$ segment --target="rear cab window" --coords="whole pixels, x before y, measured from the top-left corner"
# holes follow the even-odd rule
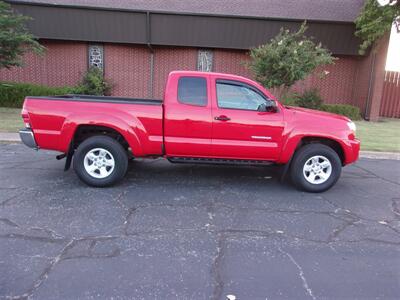
[[[203,77],[184,76],[179,78],[178,85],[178,102],[184,104],[192,105],[197,106],[207,106],[208,101],[207,96],[207,79]]]

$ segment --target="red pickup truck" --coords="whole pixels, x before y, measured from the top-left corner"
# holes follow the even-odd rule
[[[26,97],[21,114],[26,128],[20,131],[21,140],[29,147],[59,151],[58,159],[66,158],[65,170],[69,169],[72,159],[74,170],[82,181],[89,185],[100,187],[112,185],[123,178],[127,170],[129,159],[163,157],[174,163],[201,163],[267,165],[284,165],[284,175],[289,171],[293,182],[300,189],[311,192],[322,192],[333,186],[340,176],[342,166],[352,163],[358,159],[360,143],[355,136],[355,124],[346,117],[312,110],[285,106],[279,103],[270,92],[257,83],[243,77],[225,74],[184,71],[174,71],[169,74],[166,86],[164,100],[156,100],[74,95],[47,97]]]

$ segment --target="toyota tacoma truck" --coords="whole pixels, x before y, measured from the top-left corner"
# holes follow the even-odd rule
[[[356,126],[350,119],[339,115],[282,105],[270,92],[257,83],[246,78],[228,74],[187,71],[174,71],[169,74],[163,100],[155,100],[83,95],[70,95],[47,97],[26,97],[22,111],[22,117],[26,128],[19,131],[21,139],[30,148],[59,151],[58,159],[66,158],[65,171],[72,165],[79,178],[88,185],[98,187],[110,186],[121,180],[127,171],[129,159],[162,157],[173,163],[193,163],[253,165],[282,165],[283,174],[288,174],[296,187],[309,192],[322,192],[333,186],[340,177],[342,167],[358,160],[360,143],[355,136]]]

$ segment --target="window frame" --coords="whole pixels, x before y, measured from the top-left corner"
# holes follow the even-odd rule
[[[218,108],[221,109],[241,110],[248,111],[260,112],[261,111],[251,109],[239,108],[233,108],[221,107],[219,106],[218,97],[218,89],[217,84],[227,84],[247,88],[258,94],[260,96],[267,102],[267,101],[276,102],[268,97],[262,92],[257,88],[249,84],[240,81],[228,79],[216,79],[215,82],[215,89],[216,103]]]
[[[207,107],[209,103],[208,90],[208,82],[206,77],[200,76],[180,76],[178,80],[177,87],[177,102],[184,105],[188,105],[198,107]],[[192,78],[201,79],[205,81],[205,91],[206,101],[204,105],[202,105],[191,103],[182,102],[182,101],[179,96],[179,86],[181,79],[186,79],[188,78]]]

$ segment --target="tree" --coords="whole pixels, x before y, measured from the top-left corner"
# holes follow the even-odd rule
[[[253,49],[250,51],[251,61],[249,64],[250,69],[254,72],[256,80],[264,86],[268,88],[279,88],[282,94],[286,94],[288,90],[296,81],[304,79],[308,75],[315,70],[318,66],[333,63],[334,59],[329,51],[321,46],[321,44],[316,45],[313,40],[305,35],[307,28],[305,21],[296,32],[291,32],[287,29],[282,28],[277,36],[270,40],[270,42]]]
[[[385,33],[390,32],[393,23],[397,18],[397,22],[399,22],[400,10],[400,1],[392,1],[390,5],[380,6],[376,0],[367,0],[360,14],[355,21],[356,26],[356,30],[355,35],[361,38],[362,42],[359,49],[359,54],[364,54],[369,47],[376,41],[383,37]]]
[[[14,13],[10,5],[0,0],[0,68],[9,68],[22,65],[21,57],[25,52],[32,51],[37,53],[41,53],[44,51],[44,47],[40,45],[31,33],[26,29],[25,24],[31,18],[18,14]]]

